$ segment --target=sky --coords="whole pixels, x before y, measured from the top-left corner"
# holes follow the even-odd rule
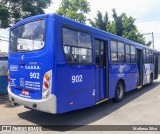
[[[143,35],[144,32],[144,34],[153,32],[154,33],[155,49],[159,50],[160,52],[160,14],[159,16],[160,10],[160,1],[158,0],[136,0],[132,1],[128,0],[88,0],[89,4],[90,2],[91,11],[87,16],[88,19],[92,19],[95,17],[98,10],[102,12],[103,14],[107,11],[109,15],[110,20],[112,20],[112,9],[114,9],[115,8],[118,15],[120,15],[121,13],[125,13],[128,15],[126,16],[131,16],[136,19],[135,23],[138,29]],[[45,13],[54,13],[58,8],[61,2],[61,0],[52,0],[52,3],[49,8],[45,10]],[[1,40],[0,44],[1,44],[0,50],[3,51],[8,51],[8,43],[6,42],[2,42]],[[8,37],[8,30],[0,29],[0,36],[3,36]],[[152,41],[152,37],[151,34],[147,34],[149,35],[144,35],[147,41]]]

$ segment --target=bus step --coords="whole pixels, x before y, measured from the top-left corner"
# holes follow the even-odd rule
[[[105,101],[109,100],[109,98],[106,98],[106,99],[96,102],[96,104],[99,104]]]
[[[136,89],[139,89],[143,87],[140,85],[136,87],[138,88]]]

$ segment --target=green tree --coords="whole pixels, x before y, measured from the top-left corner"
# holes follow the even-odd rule
[[[113,21],[109,23],[110,24],[106,26],[106,31],[113,34],[117,34],[116,29],[116,27],[114,21]]]
[[[88,0],[62,0],[61,4],[59,8],[56,13],[58,14],[74,20],[82,23],[85,23],[87,19],[86,18],[85,14],[89,13],[90,11],[90,6],[88,2],[86,1]]]
[[[0,16],[1,28],[5,28],[9,26],[9,24],[10,24],[14,23],[24,18],[35,15],[42,14],[44,13],[44,10],[42,10],[46,8],[50,5],[51,1],[52,0],[1,0],[0,5]]]
[[[113,21],[109,21],[108,16],[108,15],[107,11],[104,17],[100,11],[99,10],[96,17],[93,21],[91,20],[90,19],[90,23],[92,26],[100,29],[117,35],[134,41],[138,42],[142,44],[148,45],[152,44],[150,42],[146,43],[145,38],[143,36],[138,30],[135,24],[135,19],[132,17],[131,16],[129,17],[124,13],[118,16],[115,10],[114,8],[113,11],[113,15],[112,13],[113,19]]]
[[[122,19],[123,15],[118,16],[114,8],[113,10],[113,17],[115,26],[116,34],[120,36],[124,35],[123,34],[123,29],[124,31],[123,26],[122,22],[123,24]]]
[[[97,13],[97,18],[94,18],[94,21],[90,20],[89,21],[92,26],[102,30],[106,31],[106,28],[109,24],[108,14],[106,11],[104,18],[101,12],[99,10]]]
[[[113,22],[115,26],[115,31],[114,35],[116,33],[118,35],[131,40],[138,42],[142,44],[146,44],[145,39],[143,36],[143,34],[140,34],[140,33],[137,28],[135,24],[133,23],[135,23],[135,19],[132,17],[126,17],[128,16],[124,13],[122,13],[122,14],[118,16],[114,8],[113,10],[113,16],[114,22]]]
[[[0,5],[0,27],[4,27],[4,28],[8,27],[9,23],[8,19],[9,17],[9,13],[7,7]]]

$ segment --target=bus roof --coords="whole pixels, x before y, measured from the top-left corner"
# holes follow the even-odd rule
[[[78,28],[83,30],[86,31],[93,33],[99,34],[99,35],[103,36],[116,40],[124,42],[130,44],[134,45],[138,47],[144,48],[156,51],[158,51],[154,49],[147,46],[131,40],[118,36],[102,30],[89,26],[85,24],[80,23],[78,22],[64,17],[56,14],[51,13],[49,14],[43,14],[29,17],[22,20],[18,22],[13,26],[9,29],[11,30],[18,26],[19,25],[21,25],[27,22],[28,22],[39,19],[46,18],[48,16],[53,15],[53,16],[55,20],[59,20],[67,25],[67,24],[73,27],[78,27]]]

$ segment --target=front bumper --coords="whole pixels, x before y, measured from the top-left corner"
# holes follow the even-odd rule
[[[46,99],[38,100],[28,99],[20,97],[12,93],[10,89],[10,86],[8,86],[8,94],[10,101],[11,101],[18,104],[23,105],[29,108],[45,112],[55,114],[57,113],[57,105],[56,96],[52,94]]]

